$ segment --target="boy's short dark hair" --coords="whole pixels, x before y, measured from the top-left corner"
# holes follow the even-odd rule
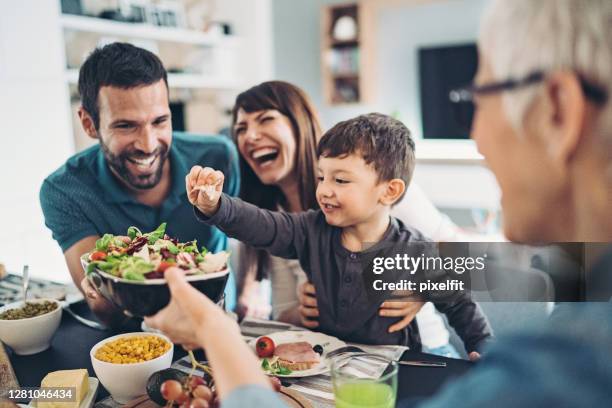
[[[367,164],[372,164],[378,175],[378,181],[386,181],[397,178],[403,180],[407,187],[411,180],[415,164],[415,144],[411,137],[409,129],[400,121],[386,115],[378,113],[370,113],[340,122],[325,133],[322,137],[317,147],[317,157],[340,157],[356,153],[363,157]]]
[[[159,58],[154,54],[146,50],[127,43],[116,42],[94,50],[88,57],[81,67],[79,73],[78,88],[83,108],[92,118],[96,129],[98,129],[100,120],[99,114],[98,95],[100,88],[104,86],[111,86],[126,89],[153,84],[163,79],[167,88],[167,72]]]

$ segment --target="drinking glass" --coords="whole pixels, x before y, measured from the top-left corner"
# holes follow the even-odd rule
[[[379,355],[368,353],[347,353],[335,357],[331,362],[331,374],[336,407],[341,408],[361,408],[365,407],[376,408],[394,408],[396,400],[398,367],[396,362]]]

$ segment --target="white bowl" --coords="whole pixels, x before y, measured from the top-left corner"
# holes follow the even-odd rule
[[[60,325],[62,312],[62,304],[56,300],[52,299],[31,299],[27,303],[41,303],[47,301],[56,303],[59,306],[51,312],[35,317],[16,320],[0,320],[0,340],[12,348],[15,353],[21,355],[28,355],[37,353],[47,349],[50,345],[53,336]],[[0,307],[0,313],[11,309],[20,308],[24,305],[23,301],[18,301]]]
[[[110,337],[99,342],[93,346],[90,352],[91,362],[97,377],[116,402],[124,404],[137,397],[146,393],[146,384],[148,379],[153,373],[171,367],[174,345],[165,335],[136,332],[117,335]],[[145,362],[126,364],[118,364],[105,362],[97,359],[95,356],[96,351],[104,344],[121,338],[135,336],[156,336],[161,338],[168,342],[172,347],[162,355],[156,358]]]

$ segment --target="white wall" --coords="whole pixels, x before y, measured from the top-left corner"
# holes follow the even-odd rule
[[[44,178],[61,165],[75,152],[72,124],[73,114],[70,110],[68,88],[63,74],[66,64],[63,34],[60,25],[60,0],[18,0],[5,3],[0,18],[0,223],[2,230],[0,237],[0,263],[4,263],[10,271],[19,272],[24,264],[29,264],[32,275],[63,281],[70,281],[61,250],[45,226],[38,196],[40,186]],[[239,70],[245,83],[258,82],[271,78],[273,67],[272,57],[271,0],[218,0],[215,20],[230,22],[244,43]],[[232,103],[236,92],[228,92],[228,103]],[[100,4],[99,0],[89,0],[88,4]]]
[[[346,3],[342,0],[273,0],[275,69],[277,78],[292,82],[304,89],[319,109],[325,129],[337,122],[365,112],[376,111],[388,114],[399,113],[399,118],[411,129],[417,140],[417,157],[440,155],[447,158],[476,154],[472,141],[461,141],[453,143],[434,143],[422,141],[422,129],[420,112],[417,51],[420,46],[442,45],[475,41],[477,37],[480,16],[488,0],[443,0],[421,1],[417,4],[382,7],[378,12],[376,34],[376,54],[375,99],[372,104],[336,107],[325,104],[322,92],[320,57],[320,12],[324,5]],[[499,190],[493,176],[484,166],[471,163],[467,165],[450,161],[442,165],[418,163],[414,181],[419,183],[437,206],[458,208],[475,207],[490,208],[499,206]]]
[[[0,262],[5,263],[9,270],[20,272],[23,264],[29,263],[32,275],[52,277],[61,280],[69,279],[61,251],[44,225],[38,198],[38,192],[43,179],[63,162],[73,151],[67,88],[64,83],[64,54],[60,28],[57,21],[59,14],[59,2],[46,0],[21,0],[6,4],[0,16],[0,149],[1,154],[0,167],[0,223],[2,230],[0,237]]]

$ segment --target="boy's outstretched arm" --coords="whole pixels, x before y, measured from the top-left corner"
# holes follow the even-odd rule
[[[482,353],[483,348],[493,339],[493,332],[488,320],[477,303],[473,301],[468,294],[462,293],[454,299],[447,302],[435,302],[434,305],[439,311],[447,316],[449,323],[455,330],[463,342],[467,353],[470,354],[474,352]]]
[[[284,212],[264,210],[236,198],[231,197],[222,193],[223,181],[223,173],[214,169],[194,166],[186,178],[186,188],[189,200],[194,205],[197,218],[206,224],[215,226],[231,237],[235,238],[249,245],[266,250],[273,255],[288,258],[299,258],[301,254],[305,253],[306,246],[307,226],[306,218],[314,213],[303,213],[293,214]]]

